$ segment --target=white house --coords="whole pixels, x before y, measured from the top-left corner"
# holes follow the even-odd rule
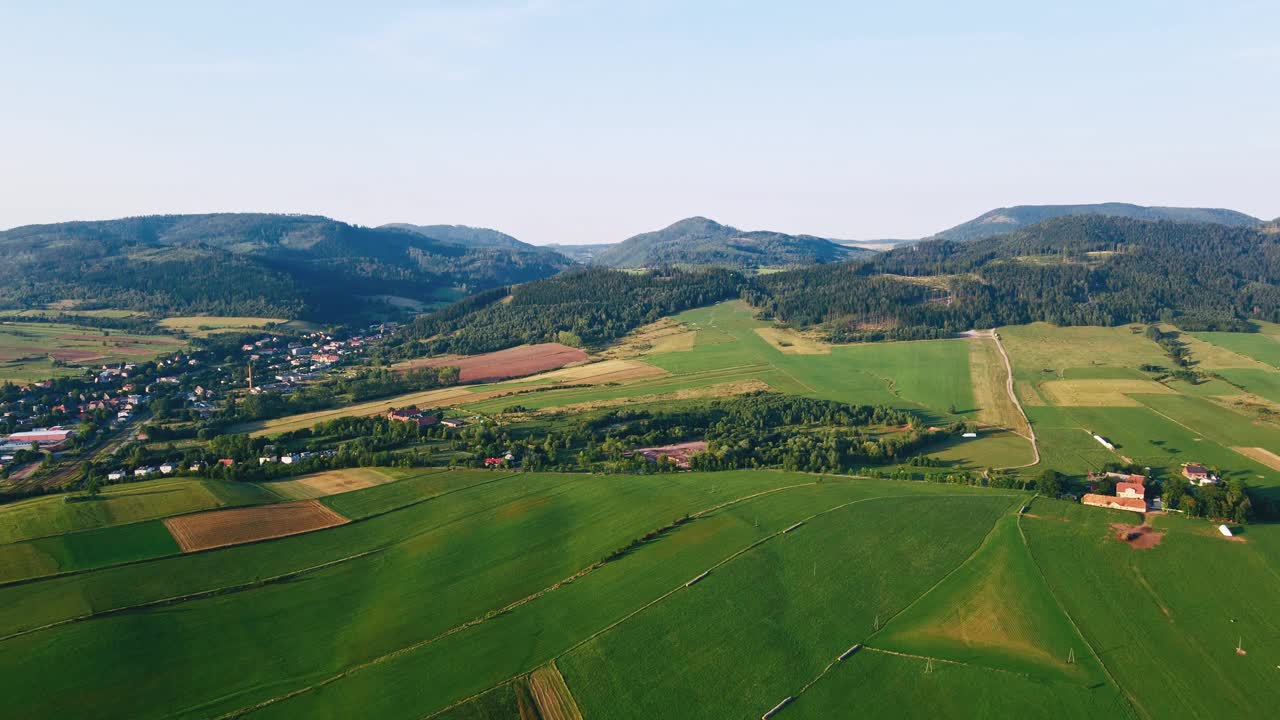
[[[112,481],[124,479],[127,473],[123,470],[116,470],[108,473],[107,478]]]
[[[167,462],[160,465],[159,469],[162,474],[170,474],[174,472],[176,468],[174,463]]]

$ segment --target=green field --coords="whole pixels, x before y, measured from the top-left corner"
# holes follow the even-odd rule
[[[0,506],[0,544],[81,531],[221,507],[260,503],[275,500],[273,496],[252,485],[180,478],[174,478],[105,487],[98,498],[67,502],[64,495],[45,496]]]
[[[181,349],[186,343],[180,338],[164,335],[139,335],[67,324],[7,321],[0,325],[0,381],[27,382],[60,376],[79,374],[82,366],[91,367],[120,362],[140,362]]]
[[[1143,717],[1269,717],[1279,699],[1275,680],[1280,662],[1280,619],[1276,618],[1274,598],[1280,597],[1280,577],[1275,570],[1280,537],[1275,525],[1252,525],[1245,533],[1248,542],[1227,542],[1206,522],[1156,515],[1155,526],[1166,534],[1156,548],[1138,551],[1116,540],[1109,523],[1133,523],[1132,514],[1083,507],[1072,503],[1036,500],[1022,524],[1029,545],[1051,588]],[[1247,656],[1234,652],[1242,638]]]
[[[801,519],[862,499],[879,496],[963,495],[976,507],[1007,506],[1010,499],[976,490],[883,481],[830,480],[815,484],[816,477],[769,472],[604,477],[466,472],[411,475],[398,482],[327,498],[339,510],[369,518],[343,526],[269,542],[110,568],[0,588],[0,638],[89,613],[90,619],[8,638],[8,658],[27,662],[6,667],[0,687],[19,716],[198,717],[220,714],[312,686],[354,666],[359,671],[263,708],[253,715],[291,717],[416,717],[494,686],[569,649],[710,566]],[[595,563],[631,539],[682,516],[736,499],[739,503],[703,516],[601,567]],[[32,665],[52,663],[66,671],[33,678],[19,671]],[[175,596],[190,599],[124,613],[112,611]],[[552,590],[496,616],[489,613],[548,588]],[[271,660],[261,657],[260,638],[271,638]],[[947,503],[940,499],[926,502],[942,514]],[[586,574],[565,586],[557,582],[586,570]],[[115,661],[105,666],[95,661],[109,652]],[[840,534],[842,524],[833,522],[826,532]],[[110,696],[110,704],[87,701]],[[211,654],[225,661],[208,665]]]
[[[1280,367],[1280,339],[1272,335],[1265,333],[1202,332],[1193,334],[1193,336],[1206,342],[1216,345],[1274,367]]]

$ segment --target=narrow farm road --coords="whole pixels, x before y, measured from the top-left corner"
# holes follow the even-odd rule
[[[1014,379],[1011,362],[997,331],[991,330],[988,335],[993,339],[1002,359],[1006,369],[1006,390],[1010,400],[1023,419],[1027,429],[1027,438],[1030,442],[1033,450],[1033,462],[1024,465],[1016,466],[1004,469],[1017,469],[1025,467],[1032,467],[1039,464],[1041,459],[1034,428],[1030,422],[1015,392],[1014,385]]]

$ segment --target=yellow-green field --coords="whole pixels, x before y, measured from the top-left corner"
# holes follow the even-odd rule
[[[180,316],[165,318],[158,323],[165,327],[195,337],[206,337],[212,334],[227,332],[246,332],[272,325],[286,323],[287,319],[258,317],[208,316]]]
[[[4,322],[0,327],[0,381],[25,382],[81,373],[79,368],[124,362],[140,362],[179,350],[186,344],[181,338],[164,335],[140,335],[68,324],[33,322]]]

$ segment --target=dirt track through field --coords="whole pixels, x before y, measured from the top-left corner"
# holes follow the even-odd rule
[[[164,523],[184,553],[282,537],[345,524],[349,520],[314,500],[195,513],[165,519]]]
[[[1040,464],[1040,453],[1035,432],[1015,392],[1014,385],[1014,376],[1010,359],[997,332],[993,330],[989,332],[1001,356],[1006,369],[1007,376],[1006,383],[1006,391],[1010,400],[1017,409],[1027,430],[1027,438],[1033,447],[1033,461],[1027,464],[1003,469],[1017,469],[1023,467],[1031,467]]]

